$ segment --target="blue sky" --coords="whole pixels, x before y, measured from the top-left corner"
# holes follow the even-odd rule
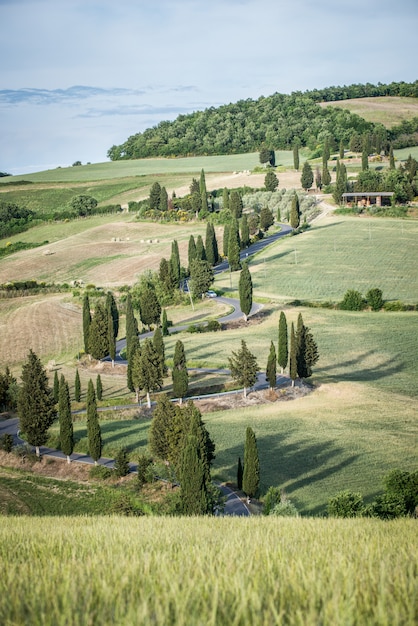
[[[16,174],[70,165],[78,159],[84,163],[106,161],[107,150],[114,144],[120,144],[130,135],[178,115],[243,99],[344,84],[402,81],[411,82],[417,79],[417,58],[418,2],[412,0],[223,0],[0,0],[0,57],[3,61],[0,76],[0,170]]]

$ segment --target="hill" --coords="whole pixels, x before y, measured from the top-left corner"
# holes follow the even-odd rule
[[[320,107],[335,107],[348,110],[352,113],[358,115],[367,121],[381,124],[388,129],[398,126],[403,121],[408,121],[415,117],[418,117],[418,98],[405,98],[393,96],[381,96],[370,98],[355,98],[343,101],[339,100],[331,102],[328,101],[320,103]]]
[[[249,99],[231,104],[179,116],[176,120],[160,122],[157,126],[131,136],[123,144],[109,148],[108,156],[111,160],[130,159],[159,156],[231,154],[257,151],[265,143],[270,150],[289,149],[296,142],[311,149],[323,144],[327,136],[338,146],[342,140],[347,147],[353,134],[378,133],[383,143],[396,139],[399,134],[404,134],[404,130],[392,128],[389,133],[377,120],[367,121],[347,108],[321,107],[318,103],[355,98],[393,96],[416,99],[418,92],[418,81],[412,84],[396,83],[389,85],[354,85],[307,92],[297,92],[287,95],[277,93],[267,97],[261,97],[256,101]],[[416,141],[405,145],[416,145]]]

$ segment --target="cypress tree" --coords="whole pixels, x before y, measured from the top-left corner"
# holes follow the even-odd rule
[[[276,353],[273,341],[271,341],[270,351],[269,353],[266,371],[266,378],[269,383],[270,389],[274,388],[276,384]]]
[[[363,138],[362,155],[362,171],[366,171],[369,169],[368,160],[369,151],[368,148],[368,142],[366,138],[366,137]]]
[[[204,169],[202,169],[200,175],[199,190],[201,194],[206,194],[207,192],[205,176]]]
[[[270,226],[274,225],[274,217],[270,209],[266,206],[261,209],[260,216],[260,228],[265,232],[267,232]]]
[[[241,340],[241,349],[237,352],[232,352],[232,356],[228,358],[228,362],[232,377],[239,385],[243,387],[243,393],[245,399],[247,396],[247,389],[255,384],[257,377],[257,373],[258,367],[256,358],[249,350],[244,340]]]
[[[156,407],[153,414],[153,418],[150,426],[148,443],[152,454],[159,459],[165,460],[169,460],[170,438],[170,432],[172,428],[175,412],[175,407],[166,394],[158,395]]]
[[[311,167],[308,161],[305,161],[303,167],[301,177],[301,184],[302,188],[306,191],[310,189],[312,187],[313,181],[313,172]]]
[[[161,389],[162,385],[161,363],[159,354],[157,352],[151,339],[146,339],[142,346],[138,367],[134,369],[132,374],[134,383],[135,385],[135,378],[137,381],[137,385],[140,389],[144,389],[146,393],[148,408],[151,408],[151,404],[150,393]]]
[[[293,147],[293,155],[294,169],[298,171],[299,169],[300,162],[299,157],[299,146],[296,142]]]
[[[198,443],[196,437],[192,435],[188,435],[182,454],[180,470],[181,495],[182,511],[183,515],[204,515],[210,513],[210,500],[208,496],[202,461],[199,454]]]
[[[228,253],[229,239],[230,225],[225,223],[224,227],[223,236],[223,255],[224,257],[228,257]]]
[[[132,346],[136,342],[138,334],[138,325],[133,310],[131,294],[128,292],[126,303],[126,351],[128,356]]]
[[[173,361],[172,377],[173,383],[173,390],[174,396],[179,398],[181,405],[183,397],[187,394],[188,386],[188,374],[184,346],[182,342],[178,340],[175,345],[175,349]]]
[[[241,269],[240,256],[240,242],[238,226],[237,220],[233,219],[229,230],[228,253],[228,261],[232,272]]]
[[[102,400],[103,392],[103,388],[100,374],[98,374],[96,378],[96,392],[97,400],[100,401]]]
[[[89,333],[91,321],[91,316],[89,298],[87,294],[84,294],[83,301],[83,330],[84,350],[87,355],[89,352]]]
[[[299,201],[296,192],[293,195],[291,204],[290,219],[290,224],[292,228],[296,229],[298,228],[300,224],[300,220]]]
[[[113,324],[113,333],[116,340],[119,332],[119,313],[117,305],[113,294],[109,291],[106,297],[106,308],[109,317],[111,317]]]
[[[322,177],[321,172],[319,167],[316,168],[315,179],[315,184],[317,189],[321,190],[322,188]]]
[[[253,497],[258,493],[260,478],[260,467],[257,444],[255,434],[251,427],[247,427],[246,432],[246,437],[244,453],[243,488],[248,497]]]
[[[329,138],[327,135],[324,142],[323,151],[323,161],[327,163],[330,157],[330,145]]]
[[[343,139],[340,140],[339,149],[339,156],[340,160],[344,159],[345,152],[344,147],[344,143]]]
[[[322,182],[324,186],[328,186],[331,182],[331,176],[328,169],[327,165],[325,165],[323,166],[322,175]]]
[[[128,346],[126,351],[127,363],[127,386],[129,390],[133,392],[135,391],[137,396],[137,403],[138,401],[138,392],[135,388],[132,376],[134,359],[134,355],[138,350],[140,353],[140,344],[139,340],[136,336],[129,345],[129,350]]]
[[[170,265],[171,263],[173,278],[174,278],[175,286],[178,287],[180,280],[180,259],[178,243],[175,239],[172,243],[171,250]]]
[[[106,310],[102,303],[98,303],[95,310],[90,327],[89,334],[89,352],[93,358],[99,360],[105,357],[109,353],[108,330],[108,319]]]
[[[297,376],[297,351],[296,340],[293,321],[291,325],[290,338],[290,344],[289,367],[289,371],[290,377],[292,381],[292,387],[294,387]]]
[[[241,246],[243,249],[248,247],[250,243],[250,234],[247,214],[243,214],[241,221]]]
[[[309,378],[312,374],[312,367],[317,361],[319,357],[317,346],[309,327],[305,326],[301,314],[299,314],[298,318],[296,338],[296,352],[297,374],[300,378]]]
[[[150,191],[149,202],[149,206],[151,210],[157,210],[159,209],[161,193],[161,187],[159,183],[158,182],[154,182],[152,186]]]
[[[209,211],[209,207],[208,202],[207,195],[206,191],[205,191],[201,193],[201,198],[200,196],[201,202],[201,209],[202,213],[206,213]]]
[[[108,316],[107,321],[107,337],[109,353],[112,363],[113,368],[116,356],[116,338],[114,334],[115,330],[113,318],[110,310],[108,308],[107,313]]]
[[[197,257],[196,243],[193,235],[190,235],[188,246],[188,265],[189,271],[190,273],[190,269],[193,259],[194,261]]]
[[[228,188],[225,187],[223,190],[223,196],[222,194],[223,202],[223,209],[227,210],[228,208],[229,210],[229,192]]]
[[[211,465],[215,457],[215,445],[208,432],[202,420],[201,413],[191,400],[183,409],[179,409],[183,412],[184,419],[183,423],[187,425],[186,430],[187,434],[195,436],[197,440],[199,451],[199,455],[203,466],[206,483],[209,485],[211,480],[210,473]]]
[[[39,458],[39,446],[44,445],[47,439],[47,432],[56,417],[56,413],[53,395],[51,390],[48,385],[48,380],[46,372],[39,359],[34,352],[30,350],[27,360],[23,366],[21,376],[23,384],[19,391],[17,407],[20,423],[20,429],[25,435],[27,442],[36,448],[36,454]]]
[[[196,241],[196,256],[197,260],[207,260],[206,251],[203,242],[202,236],[199,234]]]
[[[99,425],[95,393],[92,380],[90,379],[88,384],[87,397],[87,431],[89,451],[90,456],[92,457],[96,465],[101,456],[102,446],[101,430]]]
[[[242,490],[243,478],[243,469],[242,464],[240,456],[238,459],[237,474],[237,486],[239,490]]]
[[[206,259],[210,265],[210,266],[214,266],[216,262],[215,256],[214,241],[214,229],[212,223],[208,222],[206,227],[205,244],[206,255]]]
[[[242,216],[243,207],[242,200],[241,196],[239,192],[235,190],[230,192],[229,207],[232,216],[238,219]]]
[[[150,329],[151,325],[159,323],[161,315],[161,309],[154,285],[150,285],[143,288],[140,294],[139,301],[140,315],[142,323]]]
[[[123,477],[128,475],[130,470],[128,454],[126,448],[122,447],[118,452],[115,458],[114,470],[117,477]]]
[[[278,339],[278,364],[281,368],[282,375],[288,363],[288,335],[287,322],[285,314],[283,311],[281,311],[279,320]]]
[[[130,351],[127,356],[128,357],[127,374],[127,385],[130,391],[134,391],[136,395],[136,402],[139,403],[139,393],[141,389],[140,383],[141,381],[141,348],[138,340],[132,344]]]
[[[54,374],[53,391],[53,395],[54,403],[57,404],[59,400],[59,382],[58,373],[56,369]]]
[[[160,366],[161,376],[163,377],[167,375],[167,367],[165,361],[165,350],[162,329],[159,327],[157,327],[154,333],[153,338],[153,344],[156,351],[159,356],[160,362]]]
[[[159,202],[159,210],[165,213],[168,209],[168,194],[165,187],[163,185],[161,188]]]
[[[395,162],[393,148],[392,142],[390,145],[389,154],[389,169],[393,170],[394,168],[395,170]]]
[[[163,309],[162,314],[162,332],[163,336],[167,336],[169,335],[168,324],[167,314],[165,309]]]
[[[79,371],[80,370],[76,369],[75,379],[74,390],[74,398],[76,402],[80,402],[81,396],[81,385],[80,380]]]
[[[245,321],[247,321],[247,317],[251,311],[253,300],[253,288],[251,276],[247,263],[243,263],[242,269],[240,273],[239,284],[239,288],[240,308],[243,313]]]
[[[267,191],[275,192],[279,185],[279,181],[276,175],[273,170],[269,170],[266,175],[264,181],[264,186],[266,190]]]
[[[60,433],[60,449],[67,457],[67,463],[71,463],[70,455],[72,454],[74,447],[73,422],[72,421],[70,396],[68,384],[65,380],[64,375],[61,375],[59,383],[59,404],[58,409]]]

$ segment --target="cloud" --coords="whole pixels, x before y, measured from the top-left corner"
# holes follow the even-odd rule
[[[174,106],[154,106],[150,105],[122,106],[124,105],[111,108],[91,108],[75,116],[78,118],[93,118],[107,116],[144,115],[154,115],[165,116],[169,116],[189,113],[197,109],[193,106],[182,107]]]
[[[41,105],[63,103],[67,101],[78,101],[100,96],[115,96],[117,97],[129,95],[142,95],[146,91],[117,88],[108,89],[89,86],[73,86],[66,89],[57,89],[51,90],[39,88],[26,88],[15,90],[8,89],[0,90],[0,103],[9,104],[14,104],[27,103]]]

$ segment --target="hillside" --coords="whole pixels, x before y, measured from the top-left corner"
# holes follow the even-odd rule
[[[381,96],[370,98],[355,98],[341,101],[341,100],[330,102],[329,101],[320,103],[320,107],[335,107],[348,110],[352,113],[358,115],[367,121],[381,124],[389,129],[399,125],[403,121],[408,121],[415,117],[418,117],[418,98],[406,98],[391,96]]]
[[[339,101],[354,98],[395,96],[415,100],[418,92],[417,82],[411,84],[395,83],[388,85],[355,85],[303,92],[297,92],[287,95],[277,93],[254,101],[249,99],[180,116],[172,122],[164,121],[154,127],[131,136],[122,144],[112,146],[107,153],[110,160],[133,159],[148,157],[226,154],[257,151],[264,144],[272,150],[289,149],[296,142],[313,150],[316,146],[322,145],[327,135],[338,146],[341,140],[348,146],[352,134],[377,133],[382,137],[383,143],[397,138],[404,130],[387,132],[378,119],[369,118],[370,122],[352,111],[349,106],[336,108],[319,106],[320,102]],[[416,145],[416,141],[405,145]]]

